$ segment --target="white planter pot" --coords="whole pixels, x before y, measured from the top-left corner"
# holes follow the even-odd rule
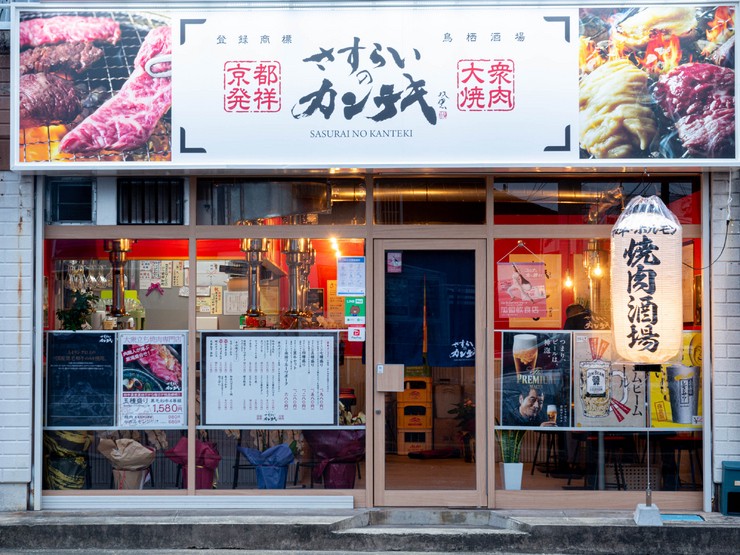
[[[520,462],[516,463],[500,463],[500,468],[502,475],[505,490],[521,490],[523,470],[523,463]]]

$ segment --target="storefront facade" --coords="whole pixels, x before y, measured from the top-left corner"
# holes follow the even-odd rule
[[[680,124],[645,113],[632,135],[625,115],[611,135],[587,117],[641,108],[618,90],[594,107],[587,80],[613,57],[631,61],[654,87],[663,72],[647,66],[646,45],[633,36],[627,54],[577,59],[576,31],[583,45],[611,27],[615,10],[562,7],[392,8],[379,4],[329,11],[328,7],[255,9],[248,24],[240,13],[209,4],[200,16],[186,6],[155,14],[110,4],[81,12],[50,6],[16,7],[10,29],[15,29],[12,95],[27,99],[42,74],[72,74],[70,67],[39,70],[41,62],[20,62],[20,55],[41,47],[55,17],[93,17],[95,38],[61,38],[63,43],[112,41],[76,82],[86,93],[81,115],[53,125],[15,96],[11,113],[11,171],[5,171],[7,235],[16,242],[4,264],[8,298],[3,317],[9,361],[0,393],[13,424],[2,426],[0,479],[5,509],[134,506],[262,506],[350,507],[395,506],[634,508],[648,487],[660,508],[716,511],[722,461],[740,458],[733,360],[737,359],[738,250],[735,135],[717,134],[711,152],[682,139]],[[672,284],[682,301],[682,347],[668,362],[647,368],[618,356],[612,330],[610,242],[613,226],[631,199],[655,195],[675,215],[682,228],[680,283]],[[733,28],[734,7],[678,5],[670,31],[685,48],[708,29]],[[155,89],[144,103],[154,122],[135,121],[145,140],[120,136],[100,150],[108,118],[126,120],[124,94],[134,103]],[[505,482],[502,462],[521,462],[518,487]],[[508,23],[525,17],[533,25],[507,38]],[[150,65],[138,53],[171,40]],[[93,93],[104,96],[105,73],[113,101],[99,109]],[[603,374],[602,389],[590,390],[586,375]],[[351,29],[341,33],[305,33],[323,26]],[[130,73],[112,63],[114,53],[134,68]],[[706,55],[705,65],[724,70],[729,66]],[[496,23],[468,29],[482,15]],[[317,91],[301,90],[295,83],[317,83]],[[447,9],[448,22],[433,10]]]

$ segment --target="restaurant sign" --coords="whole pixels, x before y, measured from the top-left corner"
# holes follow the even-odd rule
[[[465,7],[324,7],[269,9],[224,9],[145,11],[124,8],[95,11],[87,5],[79,9],[15,6],[13,13],[11,142],[13,170],[246,168],[578,166],[671,165],[726,165],[735,161],[734,5],[626,6],[579,8],[549,6]]]

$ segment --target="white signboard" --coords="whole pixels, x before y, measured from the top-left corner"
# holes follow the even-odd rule
[[[15,7],[12,53],[12,169],[177,168],[484,167],[501,166],[599,166],[649,158],[652,165],[713,165],[735,160],[734,60],[720,56],[722,45],[734,40],[734,15],[715,5],[681,6],[670,19],[651,12],[662,7],[639,8],[617,4],[600,8],[541,6],[473,7],[319,7],[241,10],[159,11],[114,10],[89,11]],[[88,63],[47,70],[25,59],[41,46],[95,41],[103,55]],[[695,103],[680,103],[671,83],[685,83],[679,98],[700,90]],[[683,124],[689,108],[692,114],[704,107],[699,123]],[[670,47],[651,43],[651,38],[673,39]],[[625,36],[615,34],[617,19]],[[708,132],[721,128],[720,137]]]
[[[145,332],[127,332],[118,334],[118,342],[119,370],[121,374],[121,388],[119,394],[119,427],[128,429],[181,428],[186,425],[186,390],[187,346],[186,333],[178,332],[149,333]]]
[[[251,426],[278,426],[335,425],[337,417],[337,399],[336,382],[338,347],[338,331],[254,331],[246,330],[241,332],[203,332],[201,341],[203,389],[203,424],[208,425]]]

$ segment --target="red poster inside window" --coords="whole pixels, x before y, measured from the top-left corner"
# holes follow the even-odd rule
[[[515,263],[499,262],[497,266],[498,270],[497,291],[498,305],[498,318],[505,318],[523,317],[528,318],[539,318],[547,315],[545,281],[545,264],[541,262],[519,262]]]

